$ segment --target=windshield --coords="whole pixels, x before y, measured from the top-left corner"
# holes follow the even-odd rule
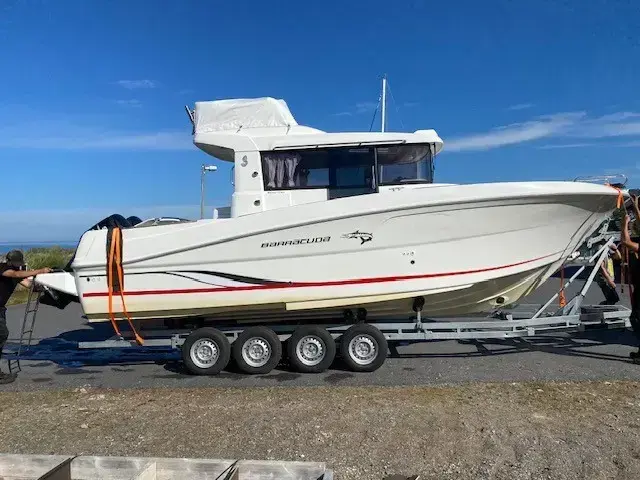
[[[403,146],[376,147],[378,170],[378,181],[379,185],[396,185],[406,183],[431,183],[433,180],[433,167],[431,150],[430,145],[401,145]]]

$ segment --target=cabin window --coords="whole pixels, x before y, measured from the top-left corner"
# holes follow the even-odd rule
[[[380,185],[395,185],[409,183],[431,183],[433,180],[433,165],[430,145],[406,145],[377,147],[378,179]]]
[[[329,149],[302,150],[286,152],[279,152],[271,151],[262,153],[262,161],[265,190],[278,190],[312,188],[339,189],[373,189],[373,169],[375,158],[373,148],[335,148]]]
[[[375,191],[377,187],[373,174],[377,163],[378,168],[377,185],[396,185],[410,183],[431,183],[433,179],[433,164],[430,144],[377,146],[365,147],[347,147],[285,151],[276,151],[262,152],[262,164],[265,190],[309,189],[313,188],[336,189],[354,189]]]

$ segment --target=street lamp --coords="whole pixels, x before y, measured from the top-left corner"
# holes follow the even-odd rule
[[[206,172],[212,172],[217,170],[217,166],[211,165],[205,165],[203,164],[201,168],[201,207],[200,218],[203,219],[204,217],[205,190],[205,176]]]

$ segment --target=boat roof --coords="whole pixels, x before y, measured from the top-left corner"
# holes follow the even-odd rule
[[[268,151],[291,150],[374,145],[393,145],[434,143],[437,153],[443,148],[443,142],[434,129],[416,131],[412,133],[398,132],[342,132],[330,133],[297,123],[284,100],[267,97],[262,98],[236,99],[201,102],[196,102],[193,118],[194,122],[194,143],[202,150],[222,160],[234,161],[236,152],[249,151]]]

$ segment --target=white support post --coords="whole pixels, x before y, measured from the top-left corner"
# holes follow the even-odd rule
[[[596,264],[597,268],[594,268],[585,284],[583,289],[580,294],[584,297],[584,293],[588,290],[599,267],[607,254],[608,246],[613,243],[614,238],[612,238],[588,260],[589,265],[597,258],[599,258]],[[531,318],[538,318],[551,304],[559,296],[560,292],[556,292]],[[583,272],[587,265],[582,265],[569,280],[565,282],[562,288],[566,288]],[[574,299],[569,303],[573,303]],[[582,299],[580,299],[581,304]]]
[[[204,163],[201,167],[201,192],[200,219],[204,219],[204,215],[205,193],[205,167]]]
[[[592,258],[596,257],[599,253],[599,256],[586,282],[578,295],[572,299],[572,304],[567,313],[570,314],[579,313],[584,299],[598,271],[608,255],[609,246],[613,243],[613,238],[610,238],[606,243]]]

